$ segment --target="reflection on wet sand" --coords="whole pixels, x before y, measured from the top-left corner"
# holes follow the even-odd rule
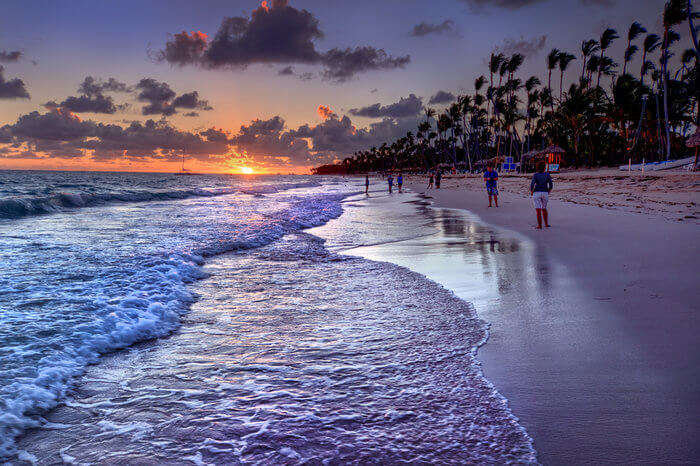
[[[433,208],[424,200],[409,201],[415,208],[414,215],[428,220],[434,233],[406,240],[351,249],[343,252],[371,259],[396,263],[423,274],[440,283],[480,309],[491,308],[507,296],[515,292],[536,307],[550,298],[552,264],[546,252],[539,250],[531,241],[515,233],[498,231],[467,212],[453,209]],[[405,226],[416,222],[412,219],[404,218]]]

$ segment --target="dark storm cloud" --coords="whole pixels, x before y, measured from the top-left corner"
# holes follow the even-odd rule
[[[326,52],[318,51],[314,41],[323,37],[318,20],[308,10],[290,7],[287,0],[273,0],[270,5],[266,2],[252,12],[250,17],[226,17],[210,42],[205,34],[198,32],[176,34],[166,43],[165,48],[156,54],[156,58],[178,66],[197,65],[207,68],[245,68],[252,64],[318,64],[325,68],[323,74],[324,78],[339,82],[347,81],[358,73],[373,70],[400,68],[410,61],[410,57],[391,57],[384,50],[369,46],[342,49],[334,48]],[[289,67],[282,70],[281,75],[290,75],[294,72]],[[308,73],[299,78],[308,79]]]
[[[19,61],[22,56],[23,55],[21,51],[6,51],[2,50],[1,52],[0,50],[0,62],[10,63],[11,62],[15,62]]]
[[[423,108],[422,99],[411,93],[408,97],[402,98],[397,102],[386,106],[377,103],[373,105],[360,108],[349,109],[350,115],[372,118],[404,118],[413,117],[421,113]]]
[[[295,75],[294,71],[292,66],[288,66],[278,71],[278,75],[283,76]]]
[[[169,116],[175,114],[179,108],[203,110],[207,111],[213,109],[206,100],[201,100],[197,91],[193,91],[178,96],[170,87],[166,82],[159,82],[151,78],[142,78],[135,87],[138,93],[137,100],[148,104],[142,108],[143,115],[152,115],[159,114],[165,116]]]
[[[533,4],[541,2],[545,0],[460,0],[461,2],[466,4],[476,11],[482,10],[489,7],[515,10]]]
[[[526,57],[531,57],[544,49],[547,39],[547,35],[542,35],[528,39],[527,39],[522,36],[519,39],[507,38],[499,45],[495,49],[496,51],[508,55],[512,55],[516,53],[519,53]]]
[[[188,112],[183,114],[183,116],[188,117],[198,117],[200,113],[192,111],[194,112]]]
[[[25,98],[29,100],[30,96],[22,79],[16,78],[7,80],[4,76],[4,67],[0,65],[0,99],[8,99]]]
[[[450,20],[446,20],[441,23],[434,23],[422,22],[415,25],[409,34],[411,36],[417,37],[421,37],[432,34],[440,34],[452,32],[455,32],[455,25],[454,21]]]
[[[147,120],[145,123],[133,122],[127,127],[111,124],[104,124],[89,120],[82,120],[74,114],[63,108],[58,108],[43,114],[35,111],[20,117],[15,124],[0,127],[0,140],[17,146],[28,146],[35,152],[45,153],[50,157],[82,157],[85,150],[90,150],[94,159],[112,159],[122,157],[152,157],[171,159],[186,154],[205,160],[225,153],[229,150],[230,144],[227,134],[220,130],[212,128],[202,132],[181,131],[164,121]]]
[[[440,90],[434,95],[429,99],[429,103],[434,105],[448,103],[453,101],[456,99],[455,95],[451,93],[446,91]]]
[[[343,82],[350,79],[359,73],[375,70],[387,70],[405,67],[410,61],[410,55],[395,57],[390,56],[382,49],[378,49],[368,46],[342,49],[335,48],[328,51],[323,57],[323,62],[326,68],[322,75],[327,79],[338,82]]]

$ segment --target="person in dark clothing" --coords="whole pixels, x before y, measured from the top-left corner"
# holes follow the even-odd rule
[[[442,176],[442,172],[439,170],[438,169],[435,179],[435,187],[436,189],[440,189],[440,187]]]
[[[536,210],[537,220],[538,224],[537,229],[542,229],[542,221],[544,220],[545,227],[549,227],[547,206],[548,202],[548,194],[553,188],[553,182],[549,173],[545,171],[545,163],[539,163],[537,167],[537,173],[534,174],[531,182],[530,189],[533,200],[533,204]]]
[[[429,189],[433,188],[434,181],[434,177],[432,173],[430,173],[429,180],[428,184],[427,189]]]

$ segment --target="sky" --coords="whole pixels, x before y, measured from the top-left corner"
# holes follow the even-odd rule
[[[661,33],[662,0],[265,0],[118,0],[3,0],[0,11],[0,169],[54,169],[128,171],[179,171],[184,160],[187,171],[205,172],[307,173],[311,167],[339,160],[357,151],[395,139],[414,129],[426,106],[442,109],[454,95],[473,91],[474,78],[489,72],[485,62],[494,50],[526,55],[520,74],[525,79],[534,73],[545,81],[545,56],[554,46],[579,56],[581,40],[598,37],[606,27],[616,28],[621,36],[608,53],[621,63],[629,25],[637,20],[651,32]],[[582,62],[580,58],[572,63],[565,84],[576,79]],[[682,49],[690,47],[687,31],[680,29]],[[640,53],[630,67],[639,70]]]

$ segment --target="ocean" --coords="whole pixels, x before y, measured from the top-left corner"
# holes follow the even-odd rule
[[[0,458],[13,463],[237,464],[242,463],[534,463],[536,458],[532,442],[503,398],[482,374],[475,351],[487,340],[488,328],[469,303],[421,275],[394,264],[345,254],[353,248],[428,236],[436,232],[427,201],[411,193],[389,196],[378,182],[369,197],[364,195],[364,180],[338,177],[192,175],[0,171],[0,265]]]

